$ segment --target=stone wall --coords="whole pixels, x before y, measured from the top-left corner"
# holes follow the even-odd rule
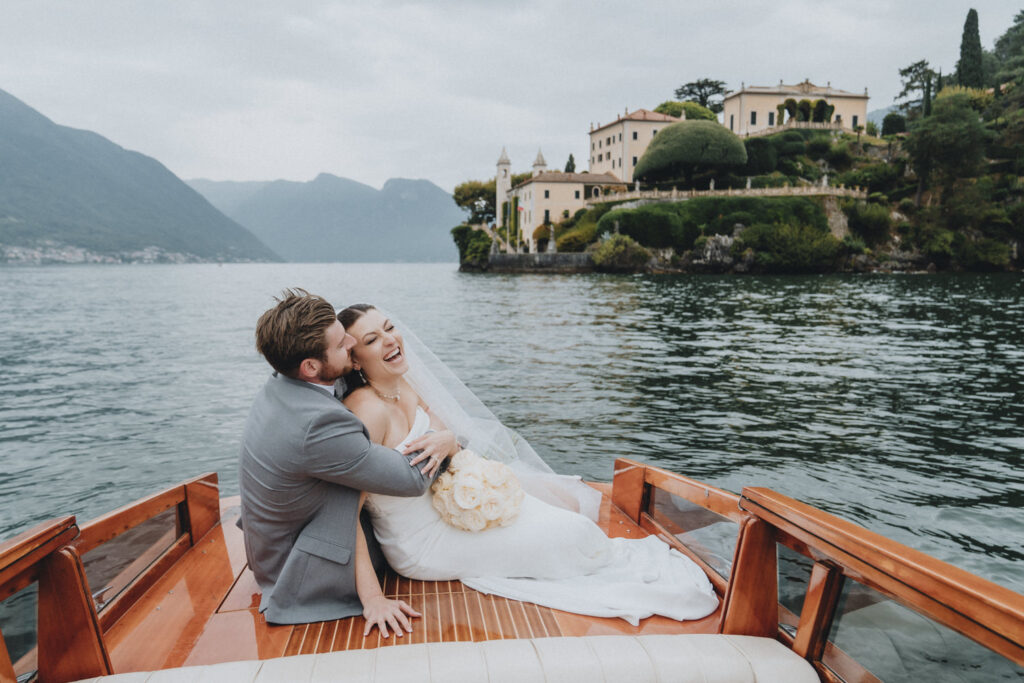
[[[521,254],[491,253],[485,271],[499,273],[582,273],[594,271],[594,264],[590,255],[585,253],[558,253],[543,253]]]

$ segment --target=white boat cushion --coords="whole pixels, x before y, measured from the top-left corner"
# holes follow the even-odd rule
[[[574,682],[617,681],[664,683],[819,683],[812,665],[773,639],[732,635],[688,634],[684,635],[598,636],[401,645],[370,649],[162,670],[154,672],[136,672],[89,679],[89,683],[171,683],[202,681],[219,683],[312,682],[340,681],[373,683],[422,682],[457,683],[510,683],[544,681]]]

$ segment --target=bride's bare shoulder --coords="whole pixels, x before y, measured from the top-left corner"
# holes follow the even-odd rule
[[[385,404],[367,387],[362,387],[349,394],[343,401],[346,407],[362,421],[370,433],[370,440],[376,443],[383,443],[386,436],[389,422],[389,407]]]

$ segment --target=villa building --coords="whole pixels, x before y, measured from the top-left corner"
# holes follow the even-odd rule
[[[868,93],[859,94],[833,88],[830,83],[823,87],[812,84],[809,80],[795,85],[786,85],[781,82],[776,86],[746,86],[742,83],[740,90],[728,93],[723,100],[723,125],[738,135],[743,136],[782,124],[777,113],[778,106],[791,98],[797,101],[823,99],[835,108],[831,123],[848,130],[867,124],[867,111]]]
[[[589,169],[591,173],[602,174],[611,174],[628,184],[633,181],[633,169],[658,130],[686,118],[677,118],[644,109],[639,109],[631,113],[627,109],[625,113],[617,117],[615,121],[596,128],[591,124],[590,139],[590,158]]]
[[[534,162],[532,176],[515,187],[511,186],[511,162],[504,148],[497,163],[496,186],[496,197],[497,225],[502,227],[509,223],[519,229],[521,239],[526,245],[530,253],[536,253],[539,240],[548,237],[553,225],[571,216],[580,209],[584,208],[586,199],[601,196],[613,187],[623,187],[624,183],[613,175],[598,173],[567,173],[547,170],[546,162],[540,150]]]

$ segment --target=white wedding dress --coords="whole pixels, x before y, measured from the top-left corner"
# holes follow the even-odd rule
[[[369,493],[365,504],[372,517],[375,534],[390,565],[403,576],[424,580],[460,579],[464,585],[482,592],[539,604],[565,611],[603,617],[620,617],[635,625],[641,619],[657,613],[678,620],[703,618],[715,610],[719,602],[707,577],[696,564],[654,536],[641,539],[609,539],[594,522],[580,514],[551,505],[527,494],[517,517],[510,525],[473,533],[455,528],[444,522],[431,504],[431,492],[410,499]],[[397,450],[429,429],[429,417],[418,408],[414,425]]]

